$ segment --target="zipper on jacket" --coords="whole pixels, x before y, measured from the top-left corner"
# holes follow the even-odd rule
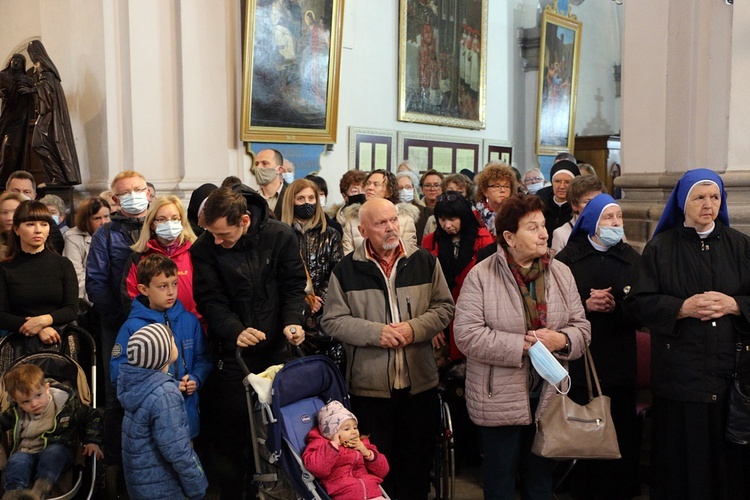
[[[494,365],[490,365],[490,367],[488,383],[487,392],[488,398],[491,398],[492,396],[493,391],[492,382],[494,369]]]
[[[411,306],[410,297],[408,296],[406,297],[407,309],[407,313],[408,317],[407,320],[410,319],[412,319],[412,310]]]

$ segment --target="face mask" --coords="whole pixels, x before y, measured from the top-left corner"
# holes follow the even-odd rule
[[[534,183],[527,186],[527,191],[532,194],[534,194],[539,190],[544,187],[544,182],[537,182],[539,183]]]
[[[561,382],[569,374],[566,370],[545,346],[542,342],[538,341],[530,347],[528,351],[531,362],[534,368],[541,377],[549,383],[555,386]]]
[[[319,200],[321,206],[324,207],[326,206],[327,199],[325,195],[320,195]]]
[[[608,247],[614,246],[622,240],[624,233],[624,229],[622,226],[618,227],[614,227],[598,226],[599,236],[600,241],[601,239],[602,244]]]
[[[147,189],[142,192],[133,192],[119,197],[121,209],[128,214],[135,215],[142,213],[148,208],[148,204]]]
[[[294,205],[294,216],[302,220],[307,220],[311,218],[315,215],[317,208],[315,204],[307,203],[300,205]]]
[[[403,189],[399,191],[399,200],[404,203],[409,203],[413,201],[414,197],[414,189]]]
[[[348,197],[348,201],[347,205],[350,205],[358,203],[361,204],[365,203],[366,199],[364,194],[358,194],[356,195],[352,195]]]
[[[255,176],[257,181],[260,186],[265,186],[271,183],[277,178],[278,174],[275,168],[267,168],[259,167],[255,169]]]
[[[155,231],[156,235],[168,241],[174,241],[181,233],[183,229],[182,223],[178,221],[166,221],[156,225]]]
[[[281,175],[285,183],[290,184],[295,180],[293,172],[285,172]]]
[[[60,221],[59,219],[59,215],[53,215],[51,216],[56,225],[59,225]]]

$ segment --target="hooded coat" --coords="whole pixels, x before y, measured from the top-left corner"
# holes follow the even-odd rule
[[[358,214],[362,204],[353,204],[342,209],[339,216],[339,220],[343,228],[343,247],[345,256],[351,253],[365,240],[359,232],[360,219]],[[399,226],[399,234],[402,241],[417,245],[417,235],[416,224],[419,220],[420,216],[420,209],[410,203],[399,203],[394,206],[396,206],[398,212]]]
[[[121,367],[121,375],[118,380],[117,396],[125,411],[122,429],[122,457],[125,480],[130,498],[157,498],[167,500],[200,499],[205,496],[208,484],[202,465],[190,442],[188,421],[183,397],[173,379],[160,372],[126,364]]]

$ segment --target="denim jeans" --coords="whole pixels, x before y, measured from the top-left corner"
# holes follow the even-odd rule
[[[64,445],[55,443],[47,446],[42,452],[35,454],[20,452],[12,453],[8,459],[5,471],[5,491],[17,490],[30,488],[35,480],[43,479],[55,484],[63,472],[71,466],[75,460],[74,455],[70,449]]]

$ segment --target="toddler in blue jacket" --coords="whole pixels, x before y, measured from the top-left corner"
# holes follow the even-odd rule
[[[130,498],[186,499],[199,499],[204,497],[207,487],[207,480],[201,464],[190,443],[189,427],[184,399],[175,380],[166,374],[169,367],[177,358],[177,349],[172,334],[166,325],[155,323],[142,328],[131,335],[127,345],[127,363],[120,367],[117,389],[117,396],[125,411],[122,429],[122,448],[123,470]]]

